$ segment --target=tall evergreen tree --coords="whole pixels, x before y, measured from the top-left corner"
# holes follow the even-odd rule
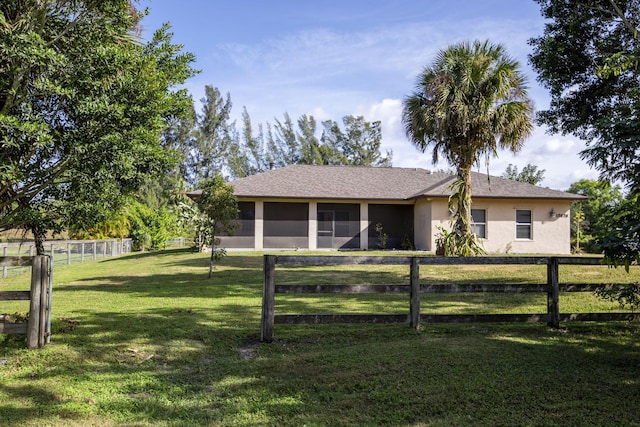
[[[340,129],[337,123],[333,121],[322,122],[325,128],[323,136],[323,140],[328,146],[337,151],[337,153],[334,158],[337,164],[341,164],[357,166],[391,166],[392,153],[389,150],[384,157],[380,151],[382,135],[381,132],[381,122],[377,121],[373,122],[368,122],[361,116],[355,116],[350,115],[343,117],[344,130]]]
[[[188,161],[191,151],[195,146],[195,140],[194,131],[196,124],[196,113],[193,105],[193,101],[191,98],[189,108],[182,117],[173,117],[168,121],[167,126],[163,132],[161,138],[163,148],[169,151],[173,157],[178,160],[173,170],[169,173],[177,175],[186,182],[189,178]]]
[[[229,92],[224,97],[218,89],[208,84],[205,88],[205,96],[201,99],[202,107],[201,113],[197,115],[197,123],[194,132],[193,144],[190,148],[187,160],[188,180],[193,186],[206,179],[214,178],[217,174],[222,173],[230,149],[233,132],[231,128],[230,117],[232,105]]]
[[[301,155],[299,161],[300,164],[316,165],[320,165],[324,164],[323,156],[320,149],[321,143],[316,135],[317,129],[317,124],[314,116],[304,115],[297,120],[298,126],[297,138],[299,143]]]
[[[274,139],[275,145],[277,148],[274,153],[280,156],[275,158],[276,166],[282,166],[290,164],[296,164],[300,162],[301,156],[301,150],[294,127],[293,122],[288,113],[285,113],[282,121],[275,119],[274,132],[275,132]]]
[[[537,166],[532,164],[528,164],[519,172],[518,167],[512,164],[509,164],[502,176],[503,177],[509,179],[534,185],[536,185],[544,180],[545,169],[539,170]]]

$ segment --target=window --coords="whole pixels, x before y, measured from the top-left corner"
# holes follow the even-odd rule
[[[471,216],[472,222],[471,229],[472,233],[476,235],[479,238],[486,238],[486,209],[471,209]]]
[[[516,239],[532,239],[532,217],[531,210],[516,210]]]

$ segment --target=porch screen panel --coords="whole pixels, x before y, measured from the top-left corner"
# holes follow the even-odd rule
[[[332,211],[333,222],[334,221],[331,239],[321,238],[320,233],[318,240],[318,248],[349,249],[356,249],[360,247],[360,204],[332,203],[317,203],[318,214]]]
[[[308,248],[308,234],[309,208],[308,203],[264,202],[264,221],[263,221],[264,233],[263,244],[264,248]]]
[[[232,235],[228,235],[220,236],[221,241],[220,246],[227,248],[237,248],[250,249],[254,248],[255,224],[255,202],[238,202],[238,207],[239,211],[238,218],[235,222],[237,226]]]
[[[369,204],[369,224],[368,228],[369,246],[370,249],[377,249],[379,241],[379,234],[376,230],[376,225],[381,224],[383,233],[387,234],[386,249],[404,249],[408,244],[413,245],[414,240],[413,235],[413,222],[414,220],[413,205],[372,204]]]

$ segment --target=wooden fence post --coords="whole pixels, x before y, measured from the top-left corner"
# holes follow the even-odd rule
[[[2,277],[7,277],[7,266],[5,265],[4,264],[3,269]],[[7,251],[7,246],[3,247],[3,257],[6,257]]]
[[[550,257],[547,266],[547,284],[548,288],[547,295],[547,303],[549,319],[548,326],[556,328],[560,328],[559,289],[559,284],[558,257]]]
[[[38,346],[43,347],[46,341],[47,323],[48,299],[49,277],[49,257],[45,255],[39,256],[41,265],[40,270],[41,274],[39,278],[40,286],[40,302],[39,311],[40,309],[39,322]]]
[[[67,263],[68,265],[71,264],[71,243],[67,243]]]
[[[81,259],[80,257],[81,262],[84,262],[85,249],[85,245],[84,242],[81,242]]]
[[[264,276],[263,281],[262,321],[261,322],[261,341],[269,343],[273,341],[273,335],[275,311],[275,265],[276,257],[273,255],[264,255],[264,263],[263,272]]]
[[[420,292],[419,269],[419,257],[411,257],[410,272],[410,320],[411,326],[417,330],[420,328]]]
[[[45,342],[45,334],[47,299],[48,277],[48,256],[34,256],[32,263],[32,275],[30,297],[30,307],[27,330],[27,348],[32,349],[42,347]]]
[[[46,288],[46,294],[47,298],[46,303],[46,316],[45,339],[46,344],[50,343],[51,329],[51,311],[52,305],[53,275],[54,263],[53,250],[52,246],[52,253],[47,262],[45,272],[46,270],[46,277],[43,277],[43,284]]]

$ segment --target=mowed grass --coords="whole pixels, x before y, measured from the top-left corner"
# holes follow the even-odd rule
[[[39,350],[25,350],[23,336],[0,336],[0,425],[51,426],[87,425],[168,426],[437,426],[470,425],[566,426],[571,425],[640,426],[640,325],[636,323],[564,323],[559,331],[542,324],[475,324],[423,325],[419,333],[404,325],[275,325],[273,344],[259,343],[262,282],[262,256],[248,253],[232,253],[217,267],[212,280],[207,279],[208,255],[176,250],[132,255],[58,268],[54,272],[52,343]],[[408,295],[276,295],[276,313],[408,313]],[[458,294],[421,296],[423,313],[539,313],[547,311],[545,294]],[[409,283],[408,266],[277,267],[277,283]],[[535,266],[421,266],[421,281],[450,282],[545,283],[546,269]],[[628,275],[622,270],[603,267],[560,266],[560,280],[591,283],[639,280],[637,268]],[[561,295],[562,312],[619,311],[617,304],[605,302],[588,293]],[[0,290],[28,289],[29,276],[0,280]],[[28,303],[1,301],[0,313],[27,312]]]

